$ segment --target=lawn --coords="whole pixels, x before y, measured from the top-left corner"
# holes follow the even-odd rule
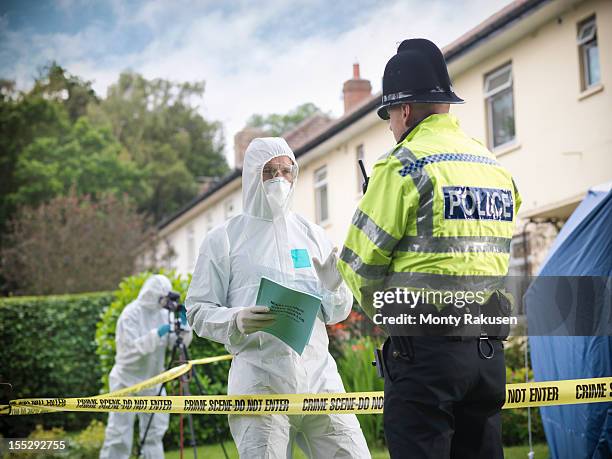
[[[225,459],[220,445],[207,445],[198,447],[198,458],[213,459]],[[529,450],[527,446],[504,447],[504,453],[505,459],[527,459],[527,455]],[[548,449],[546,444],[538,444],[534,446],[535,455],[535,459],[548,459]],[[238,454],[233,442],[229,441],[225,443],[228,454],[231,459],[238,459]],[[372,451],[372,459],[388,459],[389,456],[385,448]],[[170,451],[165,454],[165,459],[179,459],[179,451]],[[184,459],[188,459],[193,458],[193,451],[190,449],[186,449],[183,454]],[[300,449],[296,448],[295,459],[307,459]]]

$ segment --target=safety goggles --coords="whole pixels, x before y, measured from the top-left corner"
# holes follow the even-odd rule
[[[268,165],[263,168],[262,173],[262,177],[264,181],[280,176],[285,178],[291,181],[296,177],[298,169],[297,165],[280,165],[278,166]]]

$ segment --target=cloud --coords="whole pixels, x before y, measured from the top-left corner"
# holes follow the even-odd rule
[[[5,62],[7,54],[13,57],[12,74],[22,86],[28,82],[22,80],[34,63],[41,64],[46,60],[55,59],[74,73],[95,82],[95,90],[102,95],[122,70],[129,68],[149,78],[161,77],[177,81],[206,80],[206,91],[201,109],[204,116],[224,123],[230,160],[233,137],[252,113],[285,112],[304,102],[313,102],[325,110],[342,115],[341,84],[351,76],[352,64],[356,59],[360,64],[362,77],[370,79],[375,91],[380,89],[380,81],[385,64],[401,40],[412,37],[429,38],[444,46],[506,4],[505,0],[473,0],[459,5],[451,0],[424,2],[414,0],[379,2],[365,0],[360,3],[316,1],[283,2],[279,0],[261,2],[199,2],[184,0],[169,2],[158,0],[135,5],[113,0],[109,4],[115,18],[114,23],[87,23],[78,33],[19,36],[19,32],[10,32],[0,23],[0,38],[9,37],[10,43],[0,46],[0,62]],[[149,38],[126,52],[120,52],[122,39],[134,28],[146,30]]]

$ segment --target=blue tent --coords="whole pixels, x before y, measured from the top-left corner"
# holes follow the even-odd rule
[[[540,271],[539,276],[612,276],[612,191],[591,190],[563,227],[555,241]],[[612,403],[597,403],[544,407],[540,410],[549,447],[552,458],[593,459],[612,458]],[[531,350],[531,360],[536,381],[557,380],[612,376],[612,336],[533,336],[529,339]],[[541,322],[546,316],[546,311],[541,308],[529,308],[530,290],[525,296],[528,324]]]

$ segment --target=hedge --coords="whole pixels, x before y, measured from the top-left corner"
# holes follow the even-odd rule
[[[95,343],[96,324],[100,318],[102,311],[112,302],[112,292],[40,297],[0,298],[0,382],[12,384],[12,391],[8,390],[6,385],[1,386],[2,399],[0,403],[6,403],[8,399],[36,397],[76,397],[92,395],[99,391],[101,371]],[[94,419],[102,419],[104,414],[65,412],[55,414],[0,417],[0,432],[6,437],[26,437],[39,423],[46,428],[60,427],[68,431],[84,429]]]

